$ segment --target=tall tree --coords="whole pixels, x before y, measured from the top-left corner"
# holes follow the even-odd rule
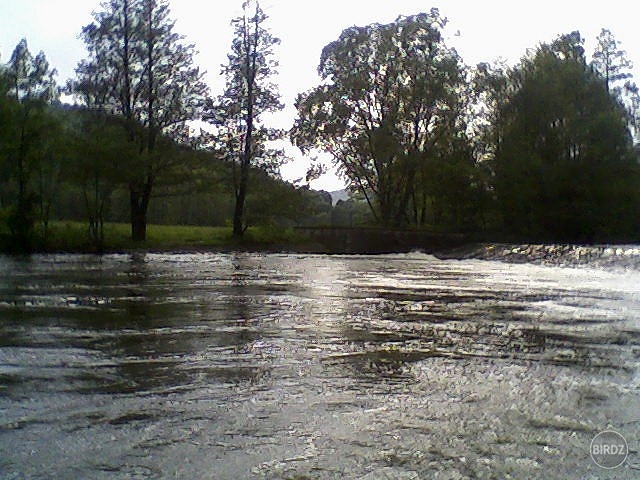
[[[160,175],[166,174],[175,159],[156,148],[159,137],[183,138],[187,122],[199,116],[208,90],[202,79],[203,75],[193,62],[194,46],[184,43],[184,37],[174,32],[174,22],[170,17],[168,0],[110,0],[102,4],[103,10],[94,14],[94,22],[83,28],[82,37],[88,49],[89,59],[80,62],[76,70],[77,80],[70,85],[72,91],[90,107],[125,118],[123,134],[138,149],[128,168],[128,186],[130,197],[132,239],[138,241],[145,240],[147,212],[154,185]]]
[[[610,91],[612,86],[617,82],[630,78],[632,76],[630,72],[632,64],[628,58],[626,52],[620,48],[620,44],[609,30],[603,28],[597,39],[597,44],[593,56],[593,65],[596,70],[604,79],[607,91]]]
[[[627,113],[618,101],[609,94],[600,78],[588,65],[584,56],[583,41],[578,31],[541,46],[507,74],[506,87],[501,86],[496,119],[494,182],[505,227],[509,232],[542,239],[591,241],[612,239],[631,234],[638,224],[633,212],[638,199],[638,166],[633,154],[631,138],[627,125]]]
[[[13,210],[9,217],[9,223],[17,245],[28,248],[35,217],[37,189],[33,184],[35,173],[42,168],[48,152],[46,145],[51,139],[51,127],[53,120],[47,106],[58,100],[59,92],[54,79],[56,71],[50,67],[45,55],[41,52],[34,58],[30,52],[26,40],[24,39],[19,42],[3,72],[5,96],[3,111],[10,121],[3,125],[2,140],[3,146],[2,150],[7,164],[7,170],[16,188]]]
[[[400,223],[408,220],[411,202],[425,209],[424,202],[416,194],[417,176],[427,158],[433,155],[441,138],[460,128],[461,113],[464,107],[465,70],[457,53],[445,44],[441,31],[447,22],[436,8],[427,13],[399,18],[393,23],[349,28],[342,33],[339,39],[324,48],[318,70],[323,80],[321,85],[299,96],[296,103],[299,116],[291,133],[293,142],[303,150],[318,149],[329,152],[349,182],[349,188],[363,193],[377,219],[385,223]]]
[[[261,118],[264,113],[277,111],[283,108],[277,88],[271,81],[277,70],[278,63],[274,56],[274,48],[281,41],[272,35],[265,25],[268,18],[257,0],[248,0],[243,5],[243,15],[233,20],[234,34],[227,65],[223,66],[223,74],[226,78],[226,87],[223,95],[210,104],[206,117],[216,128],[218,148],[232,165],[235,200],[233,220],[233,236],[241,237],[246,229],[245,206],[248,192],[251,167],[259,167],[273,171],[282,155],[280,151],[268,148],[267,142],[281,137],[284,132],[265,127]]]
[[[10,132],[12,123],[13,103],[8,94],[9,90],[9,84],[6,66],[0,62],[0,241],[2,241],[2,236],[8,236],[9,218],[11,211],[11,206],[14,195],[9,194],[9,187],[11,179],[10,170],[10,164],[8,156],[9,150],[9,141],[12,137]]]
[[[600,75],[603,79],[607,88],[627,109],[630,115],[629,127],[635,134],[637,140],[640,123],[639,107],[640,103],[640,97],[637,85],[633,82],[631,70],[633,66],[626,53],[610,31],[603,28],[597,39],[597,44],[593,55],[592,66]]]

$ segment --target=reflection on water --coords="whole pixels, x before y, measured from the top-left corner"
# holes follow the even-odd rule
[[[441,260],[421,254],[374,256],[325,256],[234,254],[136,254],[132,255],[0,257],[0,478],[445,478],[637,478],[640,473],[637,444],[640,421],[638,361],[640,354],[640,272],[628,258],[622,269],[613,264],[553,265],[474,260]],[[589,459],[589,444],[595,433],[612,428],[626,436],[632,452],[625,466],[611,472],[600,469]]]

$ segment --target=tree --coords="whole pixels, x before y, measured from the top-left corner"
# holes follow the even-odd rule
[[[158,139],[164,135],[174,139],[185,139],[186,122],[198,116],[207,94],[207,88],[202,80],[203,74],[193,64],[194,46],[183,44],[184,37],[173,32],[175,22],[170,19],[168,0],[111,0],[104,3],[102,11],[94,14],[94,22],[83,28],[82,37],[89,51],[89,58],[79,63],[76,70],[77,78],[69,87],[90,108],[98,109],[108,114],[121,116],[124,120],[123,136],[136,147],[137,152],[127,168],[130,204],[132,239],[136,241],[145,240],[148,208],[154,185],[160,176],[166,173],[173,165],[174,158],[163,154],[157,147]]]
[[[597,39],[597,44],[593,56],[593,65],[595,69],[604,79],[607,91],[611,91],[611,86],[617,82],[627,79],[631,77],[630,69],[632,68],[632,64],[626,56],[626,52],[620,49],[620,44],[609,30],[603,28]]]
[[[104,224],[108,211],[112,194],[127,177],[125,169],[126,159],[136,154],[136,147],[122,135],[123,121],[122,117],[110,116],[101,111],[74,107],[66,112],[68,148],[67,156],[69,161],[64,166],[66,181],[79,189],[88,222],[88,233],[91,244],[99,251],[103,248],[105,239]]]
[[[40,234],[42,241],[47,244],[49,232],[49,224],[51,213],[58,195],[64,172],[63,167],[69,154],[68,132],[65,126],[63,116],[59,106],[48,108],[46,115],[46,121],[41,124],[42,137],[38,144],[36,149],[39,160],[36,164],[34,173],[35,181],[35,189],[37,204],[37,216],[40,223]]]
[[[15,199],[8,217],[9,226],[17,246],[25,249],[29,248],[36,213],[37,189],[33,184],[35,172],[43,173],[44,161],[53,159],[47,146],[53,137],[51,128],[54,121],[48,106],[58,99],[59,92],[54,79],[56,71],[50,67],[45,55],[41,51],[34,59],[28,48],[27,41],[24,39],[19,42],[3,72],[4,94],[2,112],[9,122],[4,123],[0,135],[2,143],[2,153],[5,159],[9,181],[15,186]]]
[[[12,124],[12,112],[13,103],[8,94],[9,90],[9,83],[5,65],[0,62],[0,244],[4,242],[4,238],[9,236],[8,226],[11,209],[12,195],[8,195],[7,188],[10,182],[10,172],[8,155],[9,151],[8,146],[8,141],[10,138],[10,127]]]
[[[240,238],[246,229],[245,206],[248,192],[250,172],[252,167],[275,171],[282,155],[280,151],[268,148],[267,142],[281,137],[283,132],[265,127],[260,120],[264,113],[277,111],[283,108],[277,88],[270,80],[277,72],[278,63],[274,58],[274,47],[281,42],[264,26],[268,18],[257,0],[248,0],[243,5],[243,15],[233,20],[234,34],[227,65],[223,67],[223,74],[226,78],[226,87],[223,95],[209,105],[206,117],[217,129],[217,148],[232,165],[235,201],[233,220],[233,235]]]
[[[394,23],[345,29],[338,40],[326,46],[322,53],[318,70],[323,80],[321,85],[299,96],[296,102],[299,116],[291,133],[292,142],[305,151],[319,149],[329,152],[349,183],[349,188],[364,195],[376,218],[383,223],[402,223],[409,220],[411,208],[425,210],[426,197],[419,194],[418,174],[429,157],[433,158],[440,138],[455,130],[462,131],[461,114],[467,100],[465,70],[457,53],[445,44],[440,31],[447,23],[436,8],[427,13],[398,18]]]
[[[620,44],[609,30],[603,28],[597,39],[597,45],[593,55],[592,66],[602,77],[608,90],[625,105],[630,115],[629,126],[635,133],[638,137],[640,97],[637,85],[633,82],[631,70],[633,66],[625,51],[620,48]]]
[[[543,44],[515,68],[507,72],[505,81],[500,88],[501,101],[497,103],[495,130],[494,184],[505,228],[511,233],[549,240],[573,240],[586,241],[615,239],[632,233],[637,225],[632,205],[638,200],[638,166],[633,153],[631,137],[627,125],[627,112],[617,100],[610,95],[599,77],[587,64],[580,34],[574,31],[549,44]]]
[[[427,224],[451,230],[472,230],[483,226],[483,217],[485,212],[487,179],[486,173],[479,163],[472,142],[464,135],[456,133],[449,135],[443,135],[434,146],[432,154],[427,157],[418,173],[417,180],[419,186],[416,190],[416,195],[424,196],[420,202],[413,202],[415,223],[419,225]]]

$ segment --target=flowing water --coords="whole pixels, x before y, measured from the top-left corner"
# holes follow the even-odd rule
[[[462,260],[442,260],[424,254],[357,256],[247,254],[46,255],[25,258],[0,256],[0,479],[365,479],[640,478],[638,439],[640,428],[640,249],[620,247],[544,256],[518,250],[516,263],[493,251]],[[612,428],[626,437],[630,452],[625,464],[614,470],[601,469],[589,457],[590,442],[597,433]]]

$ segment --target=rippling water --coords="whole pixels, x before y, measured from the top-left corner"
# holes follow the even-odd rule
[[[367,256],[176,254],[0,257],[0,479],[140,479],[163,478],[196,479],[345,479],[640,478],[637,437],[640,430],[640,263],[626,250],[602,252],[579,262],[505,262],[493,252],[481,259],[441,260],[423,254]],[[590,460],[589,445],[596,432],[614,428],[626,437],[631,452],[625,465],[613,471],[602,470]],[[626,261],[609,261],[619,253]]]

